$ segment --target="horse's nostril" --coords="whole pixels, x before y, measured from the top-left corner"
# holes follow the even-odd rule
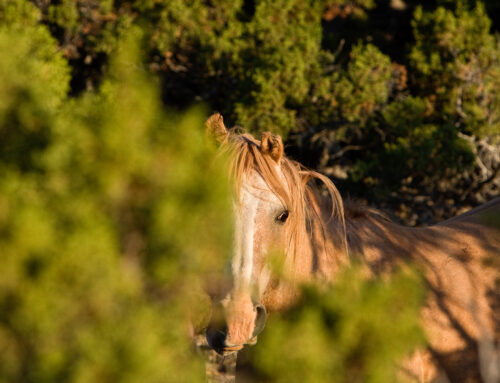
[[[206,331],[206,338],[209,346],[213,349],[218,353],[221,354],[225,346],[225,342],[227,334],[227,328],[221,329],[217,329],[213,327],[208,327]]]
[[[254,337],[260,334],[263,330],[265,326],[267,315],[265,307],[261,304],[257,304],[255,307],[257,314],[255,321],[255,327],[253,332],[252,337]]]
[[[209,347],[213,349],[220,354],[221,354],[225,346],[227,334],[227,327],[224,316],[224,307],[220,302],[213,305],[212,310],[212,317],[209,325],[206,331],[206,339]]]

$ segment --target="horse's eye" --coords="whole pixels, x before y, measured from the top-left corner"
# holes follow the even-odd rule
[[[287,210],[285,210],[279,214],[276,218],[276,221],[279,223],[285,223],[289,216],[289,211]]]

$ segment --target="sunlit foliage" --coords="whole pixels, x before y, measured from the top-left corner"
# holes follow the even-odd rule
[[[420,281],[416,274],[407,272],[399,272],[389,280],[369,280],[364,277],[359,268],[354,267],[343,273],[332,287],[320,289],[305,285],[300,303],[294,308],[283,314],[272,317],[268,325],[269,330],[261,335],[257,346],[249,350],[248,362],[256,371],[257,381],[270,382],[329,382],[376,383],[405,381],[400,364],[403,357],[408,355],[418,346],[424,345],[424,338],[418,323],[418,313],[423,297]]]
[[[191,306],[198,310],[197,321],[208,315],[209,304],[201,293],[195,276],[223,265],[230,236],[226,186],[222,168],[213,165],[213,148],[205,141],[201,113],[193,110],[185,118],[163,112],[156,84],[149,79],[137,58],[137,30],[131,30],[117,48],[106,77],[98,91],[86,93],[75,99],[68,98],[69,68],[46,28],[37,23],[38,10],[29,3],[16,2],[25,12],[17,13],[7,6],[3,8],[0,32],[1,75],[0,133],[2,137],[0,164],[0,267],[3,276],[0,283],[0,382],[174,382],[203,381],[204,370],[189,341]]]

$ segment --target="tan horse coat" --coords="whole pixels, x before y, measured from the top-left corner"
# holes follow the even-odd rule
[[[465,214],[436,225],[425,228],[411,228],[398,225],[388,221],[374,212],[353,207],[346,207],[346,222],[348,242],[351,256],[360,256],[370,272],[377,274],[388,272],[404,264],[413,264],[421,267],[428,287],[428,298],[421,312],[421,321],[429,343],[429,351],[417,352],[405,364],[406,374],[412,381],[425,382],[449,382],[453,383],[500,382],[500,228],[486,224],[495,216],[500,217],[500,197]],[[340,225],[333,221],[329,226],[327,245],[321,244],[323,238],[312,230],[311,246],[301,250],[309,253],[295,266],[301,270],[309,270],[309,277],[333,280],[338,269],[338,262],[334,262],[329,254],[342,254],[343,248],[335,244],[341,243]],[[266,307],[279,309],[283,302],[294,297],[289,292],[276,289],[264,297],[263,302]]]
[[[500,197],[488,204],[435,226],[424,228],[407,228],[386,221],[377,217],[365,216],[347,219],[349,243],[353,254],[361,254],[367,266],[377,274],[409,260],[423,269],[429,292],[427,301],[421,312],[421,320],[428,337],[430,354],[423,356],[418,353],[408,365],[413,375],[420,381],[439,380],[439,373],[443,382],[445,374],[450,382],[500,382],[500,293],[500,228],[487,225],[496,213],[500,218]],[[441,372],[433,364],[439,365]]]

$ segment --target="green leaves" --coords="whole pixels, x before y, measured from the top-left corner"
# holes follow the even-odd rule
[[[190,317],[201,327],[209,309],[207,299],[201,294],[199,276],[223,266],[230,245],[231,225],[225,167],[215,165],[214,149],[205,138],[202,111],[194,109],[183,117],[163,110],[156,81],[146,73],[139,58],[141,33],[133,29],[118,45],[100,90],[85,92],[77,98],[68,98],[69,67],[44,26],[34,25],[20,29],[17,21],[0,26],[0,51],[2,55],[0,81],[0,131],[2,138],[0,153],[0,268],[4,273],[0,287],[0,381],[33,382],[143,382],[191,382],[204,380],[203,365],[192,351],[189,335]]]
[[[439,6],[434,12],[423,12],[422,8],[417,8],[412,24],[416,41],[409,56],[412,68],[416,71],[417,83],[424,95],[432,98],[436,110],[442,109],[445,115],[454,120],[461,131],[481,137],[489,133],[496,133],[500,130],[498,110],[499,101],[497,89],[500,83],[500,74],[498,67],[500,56],[498,37],[490,33],[491,22],[481,1],[471,8],[461,1],[451,10]]]
[[[423,346],[423,336],[418,323],[418,311],[423,298],[419,277],[415,272],[401,271],[391,278],[380,280],[371,280],[366,278],[358,266],[345,271],[332,287],[319,288],[314,286],[304,286],[300,303],[285,314],[272,316],[265,331],[260,335],[258,345],[249,350],[249,361],[259,374],[260,380],[270,382],[397,382],[399,365],[402,357],[410,352],[417,346]]]
[[[386,104],[390,95],[391,65],[390,58],[383,54],[374,46],[369,44],[365,46],[359,44],[352,48],[351,59],[348,65],[346,72],[342,73],[338,82],[334,86],[334,92],[341,117],[349,122],[353,122],[360,126],[364,126],[369,119],[373,117],[374,113]]]
[[[56,42],[45,27],[37,24],[40,12],[30,3],[18,1],[3,1],[0,5],[0,54],[2,58],[0,65],[0,132],[2,143],[0,149],[1,169],[7,166],[31,171],[36,165],[37,156],[50,140],[51,128],[55,111],[65,98],[69,88],[69,67],[58,50]]]

